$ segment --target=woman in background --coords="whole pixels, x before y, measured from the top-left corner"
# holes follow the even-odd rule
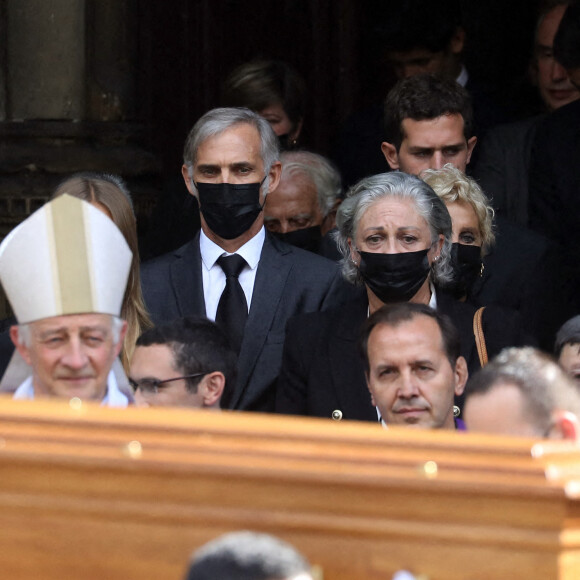
[[[127,330],[121,355],[121,359],[124,369],[128,373],[130,360],[135,348],[136,340],[143,331],[153,326],[145,307],[141,289],[139,266],[140,262],[137,238],[136,220],[129,191],[121,178],[115,175],[91,173],[78,173],[68,178],[60,184],[52,195],[53,199],[65,193],[81,199],[90,203],[111,218],[123,235],[133,255],[131,267],[121,311],[121,317],[127,321]]]
[[[229,75],[224,84],[222,94],[222,105],[230,107],[245,107],[254,111],[267,120],[278,137],[282,150],[296,148],[302,129],[307,97],[306,87],[303,79],[292,67],[283,61],[271,60],[256,60],[240,65]]]

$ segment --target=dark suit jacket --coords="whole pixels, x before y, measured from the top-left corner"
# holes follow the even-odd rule
[[[580,101],[575,101],[557,110],[545,118],[537,129],[532,150],[532,160],[530,178],[530,226],[567,248],[572,245],[576,246],[575,234],[580,224],[580,198],[578,194],[580,190]]]
[[[559,245],[566,268],[565,280],[574,290],[575,296],[578,296],[577,285],[580,274],[578,255],[577,233],[580,228],[580,101],[575,101],[558,109],[545,118],[537,129],[532,150],[529,191],[529,226]]]
[[[227,408],[260,411],[272,411],[274,402],[274,386],[280,367],[287,320],[293,315],[336,307],[353,295],[342,279],[337,265],[321,257],[286,244],[267,235],[257,271],[249,314],[239,356],[237,381],[235,387],[226,394],[221,404]],[[145,303],[155,324],[165,323],[180,317],[206,315],[202,281],[199,233],[193,240],[174,252],[143,264],[141,274]]]
[[[363,363],[358,351],[358,343],[361,328],[367,318],[368,302],[362,297],[332,311],[309,314],[296,317],[289,322],[276,403],[276,412],[290,414],[325,417],[330,418],[334,411],[340,411],[343,419],[377,421],[376,409],[372,405],[365,378]],[[489,357],[496,355],[503,347],[529,344],[521,328],[518,314],[496,307],[489,307],[484,312],[482,322]],[[438,310],[449,316],[457,328],[461,338],[461,353],[466,358],[470,373],[475,372],[480,366],[473,333],[473,318],[476,308],[471,305],[456,301],[447,295],[437,291]],[[455,401],[461,406],[463,397]]]
[[[475,282],[468,300],[477,306],[496,304],[517,311],[521,316],[526,332],[537,339],[540,346],[547,351],[552,350],[555,333],[562,323],[573,315],[570,294],[563,282],[563,274],[561,260],[556,246],[543,236],[498,217],[496,221],[496,244],[484,258],[484,269],[482,277]]]
[[[477,146],[479,153],[477,161],[473,169],[473,174],[488,197],[492,199],[492,204],[498,214],[522,226],[527,226],[528,218],[528,184],[532,144],[537,126],[544,116],[540,115],[514,123],[505,124],[492,128]]]

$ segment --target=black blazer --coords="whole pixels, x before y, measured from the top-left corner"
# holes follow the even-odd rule
[[[276,402],[276,412],[290,414],[324,417],[330,418],[336,410],[343,419],[377,421],[377,414],[366,385],[363,363],[358,351],[358,343],[361,327],[367,318],[368,304],[365,298],[360,298],[332,311],[303,315],[289,321]],[[515,313],[496,306],[490,306],[484,311],[482,322],[489,357],[494,356],[507,346],[519,346],[533,342],[527,339],[522,331],[519,316]],[[437,295],[438,310],[449,316],[457,328],[461,338],[461,353],[466,359],[471,374],[481,367],[473,334],[473,318],[476,308],[470,304],[459,302],[438,290]],[[463,397],[455,401],[461,406]]]
[[[555,334],[561,324],[574,314],[573,310],[570,290],[564,282],[564,272],[557,246],[541,235],[499,217],[496,221],[496,243],[483,259],[484,269],[482,277],[477,280],[470,292],[469,301],[478,306],[495,304],[517,311],[520,315],[526,332],[537,339],[541,347],[548,351],[552,350]]]
[[[578,257],[577,233],[580,227],[580,99],[556,110],[545,118],[538,126],[532,149],[529,186],[529,226],[544,235],[559,246],[564,267],[563,284],[575,299],[575,309],[580,308],[577,289],[580,278],[580,267]]]
[[[226,393],[221,405],[226,408],[259,411],[272,411],[274,403],[274,385],[280,369],[286,322],[293,315],[336,307],[352,296],[352,292],[342,279],[337,265],[328,260],[286,244],[267,235],[258,266],[248,318],[239,356],[237,381],[233,389]],[[199,233],[192,241],[175,251],[143,264],[141,271],[143,291],[146,305],[155,324],[165,323],[180,317],[206,315],[202,281]]]
[[[473,174],[499,214],[523,226],[527,226],[528,220],[528,185],[531,151],[536,128],[543,118],[543,114],[525,120],[498,126],[491,129],[478,147],[479,151],[477,162],[473,169]]]

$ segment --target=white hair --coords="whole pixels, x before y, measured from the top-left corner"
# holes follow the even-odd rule
[[[342,187],[340,174],[336,168],[329,160],[318,154],[303,150],[301,151],[287,151],[282,153],[280,157],[282,164],[282,178],[294,175],[303,175],[313,183],[316,190],[318,203],[323,217],[327,217],[334,207],[337,200],[342,197]]]

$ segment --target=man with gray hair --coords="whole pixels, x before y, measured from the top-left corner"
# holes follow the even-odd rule
[[[559,365],[549,356],[531,347],[506,349],[472,377],[467,386],[467,396],[464,411],[464,415],[468,430],[499,434],[533,437],[576,440],[578,436],[578,417],[580,417],[580,392],[578,388]]]
[[[291,244],[316,253],[323,253],[321,243],[324,236],[335,227],[336,210],[341,200],[342,194],[341,178],[337,169],[323,156],[307,151],[289,151],[281,154],[282,171],[280,183],[276,189],[268,195],[264,211],[266,229],[277,237]],[[335,249],[335,259],[340,257]]]
[[[0,391],[13,393],[15,399],[34,399],[40,397],[76,398],[99,401],[104,405],[123,407],[134,400],[118,358],[127,325],[119,316],[131,264],[132,254],[122,234],[109,217],[90,204],[74,197],[63,195],[43,206],[8,235],[0,246],[0,279],[19,323],[10,328],[10,336],[17,349],[0,384]]]
[[[278,187],[281,170],[277,140],[269,122],[245,108],[221,108],[211,110],[200,118],[191,131],[185,144],[182,174],[189,192],[198,199],[201,215],[201,232],[190,242],[176,251],[144,264],[142,271],[143,290],[147,307],[155,324],[185,316],[204,316],[215,321],[227,334],[235,350],[239,352],[237,381],[232,387],[227,386],[221,401],[222,408],[262,411],[273,410],[274,386],[280,368],[286,321],[294,314],[322,310],[337,305],[348,297],[337,267],[329,261],[269,237],[265,234],[263,208],[267,195]]]
[[[193,556],[186,580],[312,580],[309,564],[305,558],[289,544],[271,535],[246,531],[226,534],[202,546]]]

